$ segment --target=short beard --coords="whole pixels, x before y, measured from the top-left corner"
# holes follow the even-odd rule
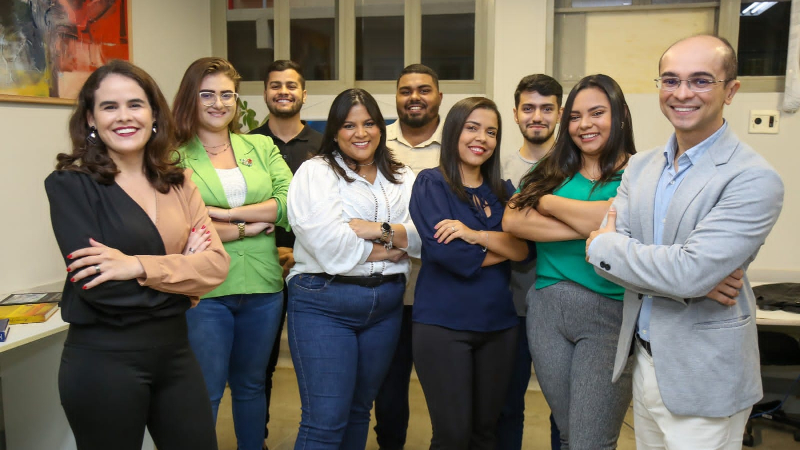
[[[529,142],[536,145],[541,145],[545,143],[553,136],[555,130],[554,128],[551,132],[544,136],[534,136],[530,137],[524,133],[523,134],[524,139]]]
[[[401,114],[398,120],[403,124],[411,128],[420,128],[425,126],[429,124],[436,119],[439,115],[430,115],[426,114],[418,117],[413,117],[408,114]]]
[[[295,101],[293,107],[288,111],[276,110],[269,102],[267,105],[270,115],[274,117],[282,119],[286,119],[291,118],[297,115],[301,111],[303,104],[300,102]]]

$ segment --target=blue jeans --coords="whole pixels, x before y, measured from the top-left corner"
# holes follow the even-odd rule
[[[215,422],[226,382],[230,384],[235,432],[239,450],[260,450],[262,446],[266,416],[265,399],[265,373],[281,317],[282,303],[282,292],[267,294],[238,294],[205,299],[186,313],[190,344],[200,364],[210,398]]]
[[[402,322],[399,340],[388,372],[377,395],[374,406],[376,419],[375,433],[380,450],[402,450],[405,444],[410,413],[409,404],[409,384],[413,366],[412,347],[412,305],[404,305]]]
[[[372,404],[387,372],[398,340],[402,313],[402,298],[405,287],[404,280],[387,282],[373,288],[330,281],[327,277],[300,273],[289,281],[288,329],[290,349],[298,381],[302,407],[301,423],[294,450],[340,449],[345,450],[363,450],[366,444]]]

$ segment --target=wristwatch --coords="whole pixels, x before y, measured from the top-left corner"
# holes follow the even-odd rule
[[[238,238],[240,240],[245,238],[245,222],[238,222],[237,225],[239,233]]]
[[[385,222],[381,224],[381,237],[380,239],[383,243],[386,250],[391,250],[393,247],[393,239],[394,231],[389,223]]]

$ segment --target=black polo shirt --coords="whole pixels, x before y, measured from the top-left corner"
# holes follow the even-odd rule
[[[259,134],[270,137],[279,149],[285,161],[294,174],[302,163],[314,156],[318,153],[322,142],[322,134],[307,125],[305,121],[302,121],[304,127],[298,135],[293,138],[288,142],[284,142],[273,134],[269,127],[268,126],[268,121],[261,126],[249,132],[249,134]],[[279,247],[293,247],[295,238],[292,232],[288,232],[277,226],[275,231],[276,239],[276,245]]]

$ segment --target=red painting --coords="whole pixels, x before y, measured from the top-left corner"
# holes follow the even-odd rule
[[[129,59],[128,19],[127,0],[3,0],[0,4],[0,94],[30,97],[41,99],[74,99],[90,73],[112,59]]]

